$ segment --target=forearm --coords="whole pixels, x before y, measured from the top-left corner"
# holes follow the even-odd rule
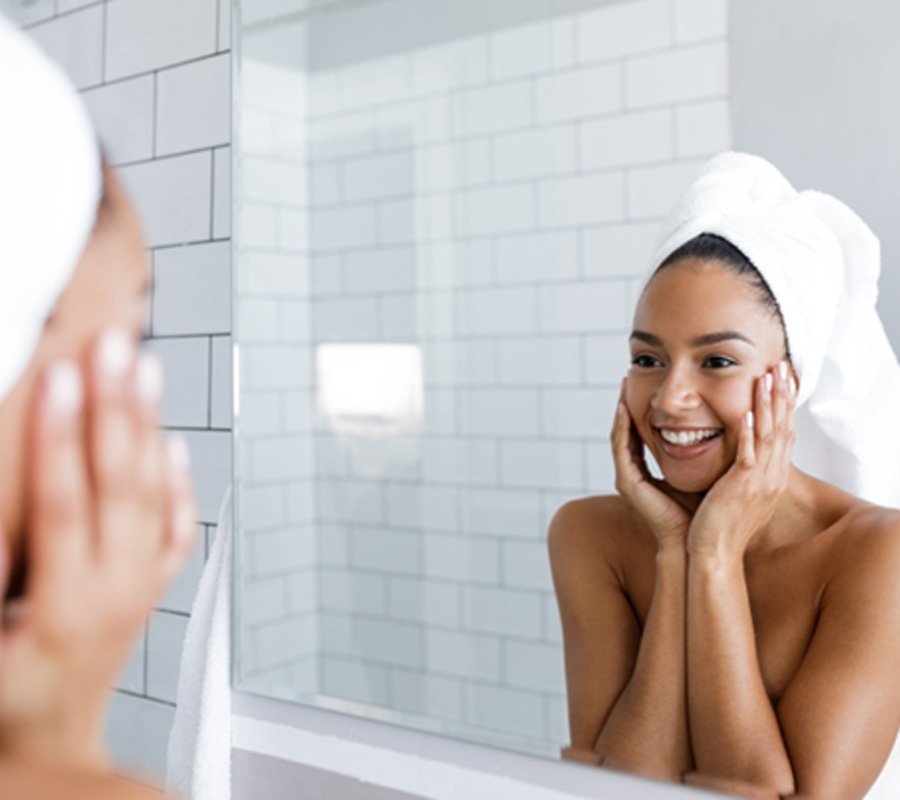
[[[692,765],[686,710],[685,661],[685,604],[687,559],[683,546],[664,548],[658,552],[654,590],[632,675],[608,716],[594,747],[606,765],[660,778],[679,779]]]
[[[0,756],[0,784],[3,788],[3,797],[26,798],[64,798],[68,800],[164,800],[163,791],[120,776],[93,774],[89,772],[67,769],[58,765],[46,765],[27,760]]]
[[[81,680],[66,687],[62,665],[52,663],[47,656],[30,658],[32,683],[26,685],[20,681],[10,692],[0,691],[4,711],[0,718],[0,753],[67,768],[103,773],[108,771],[109,764],[103,740],[105,714],[111,690],[102,680]],[[63,687],[51,694],[44,695],[46,686]]]
[[[759,668],[753,624],[742,561],[739,557],[729,560],[692,556],[689,561],[687,587],[687,676],[690,734],[697,771],[708,775],[745,781],[752,784],[771,787],[781,795],[791,795],[794,790],[793,772],[776,716],[768,697]]]

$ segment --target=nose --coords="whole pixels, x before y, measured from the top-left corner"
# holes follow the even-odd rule
[[[689,369],[685,367],[672,366],[666,373],[651,398],[651,408],[663,414],[675,416],[697,408],[701,401]]]

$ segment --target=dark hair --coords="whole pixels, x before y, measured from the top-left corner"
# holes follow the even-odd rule
[[[773,292],[761,273],[748,257],[737,247],[721,236],[709,233],[701,233],[680,246],[665,258],[655,271],[654,275],[666,267],[686,258],[718,261],[735,274],[747,279],[755,290],[759,299],[767,310],[777,319],[782,328],[786,356],[790,361],[790,352],[785,323],[779,304]]]

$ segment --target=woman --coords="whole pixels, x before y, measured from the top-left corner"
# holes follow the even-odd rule
[[[725,154],[712,160],[669,220],[653,273],[637,305],[630,342],[632,366],[625,378],[611,436],[618,495],[577,500],[562,507],[550,525],[549,546],[564,635],[571,741],[565,756],[664,779],[690,782],[762,797],[863,797],[884,767],[900,723],[900,513],[869,501],[900,503],[895,425],[890,422],[900,408],[900,372],[874,311],[878,243],[860,220],[837,201],[816,193],[797,193],[771,165],[750,155]],[[647,447],[663,475],[654,479],[643,458]],[[805,471],[791,462],[802,454]],[[892,780],[886,769],[878,787]]]
[[[148,273],[142,237],[133,207],[114,173],[105,166],[82,104],[68,82],[22,34],[0,16],[0,225],[0,498],[4,611],[0,648],[0,780],[18,796],[91,797],[145,796],[144,790],[110,777],[102,736],[108,695],[151,608],[187,558],[193,544],[195,511],[184,441],[162,442],[157,429],[161,379],[159,364],[136,350],[147,311]]]

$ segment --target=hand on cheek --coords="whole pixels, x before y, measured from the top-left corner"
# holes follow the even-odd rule
[[[678,502],[666,485],[651,476],[644,458],[644,443],[635,426],[626,404],[627,378],[622,385],[616,416],[610,436],[616,473],[616,490],[647,523],[653,532],[661,549],[673,547],[683,551],[685,539],[690,521],[690,513],[684,505]]]
[[[786,488],[790,472],[794,435],[794,416],[797,388],[786,362],[766,372],[755,383],[752,409],[745,414],[738,435],[737,451],[734,464],[712,487],[697,510],[688,536],[688,550],[695,555],[708,555],[718,559],[741,559],[753,535],[771,519],[778,500]]]
[[[51,366],[41,382],[30,423],[26,529],[28,577],[22,606],[0,636],[0,747],[77,766],[103,765],[102,728],[107,695],[157,598],[180,569],[192,549],[195,529],[195,509],[184,442],[163,442],[157,426],[162,373],[152,357],[139,357],[125,333],[111,330],[93,345],[83,369],[68,361]]]

